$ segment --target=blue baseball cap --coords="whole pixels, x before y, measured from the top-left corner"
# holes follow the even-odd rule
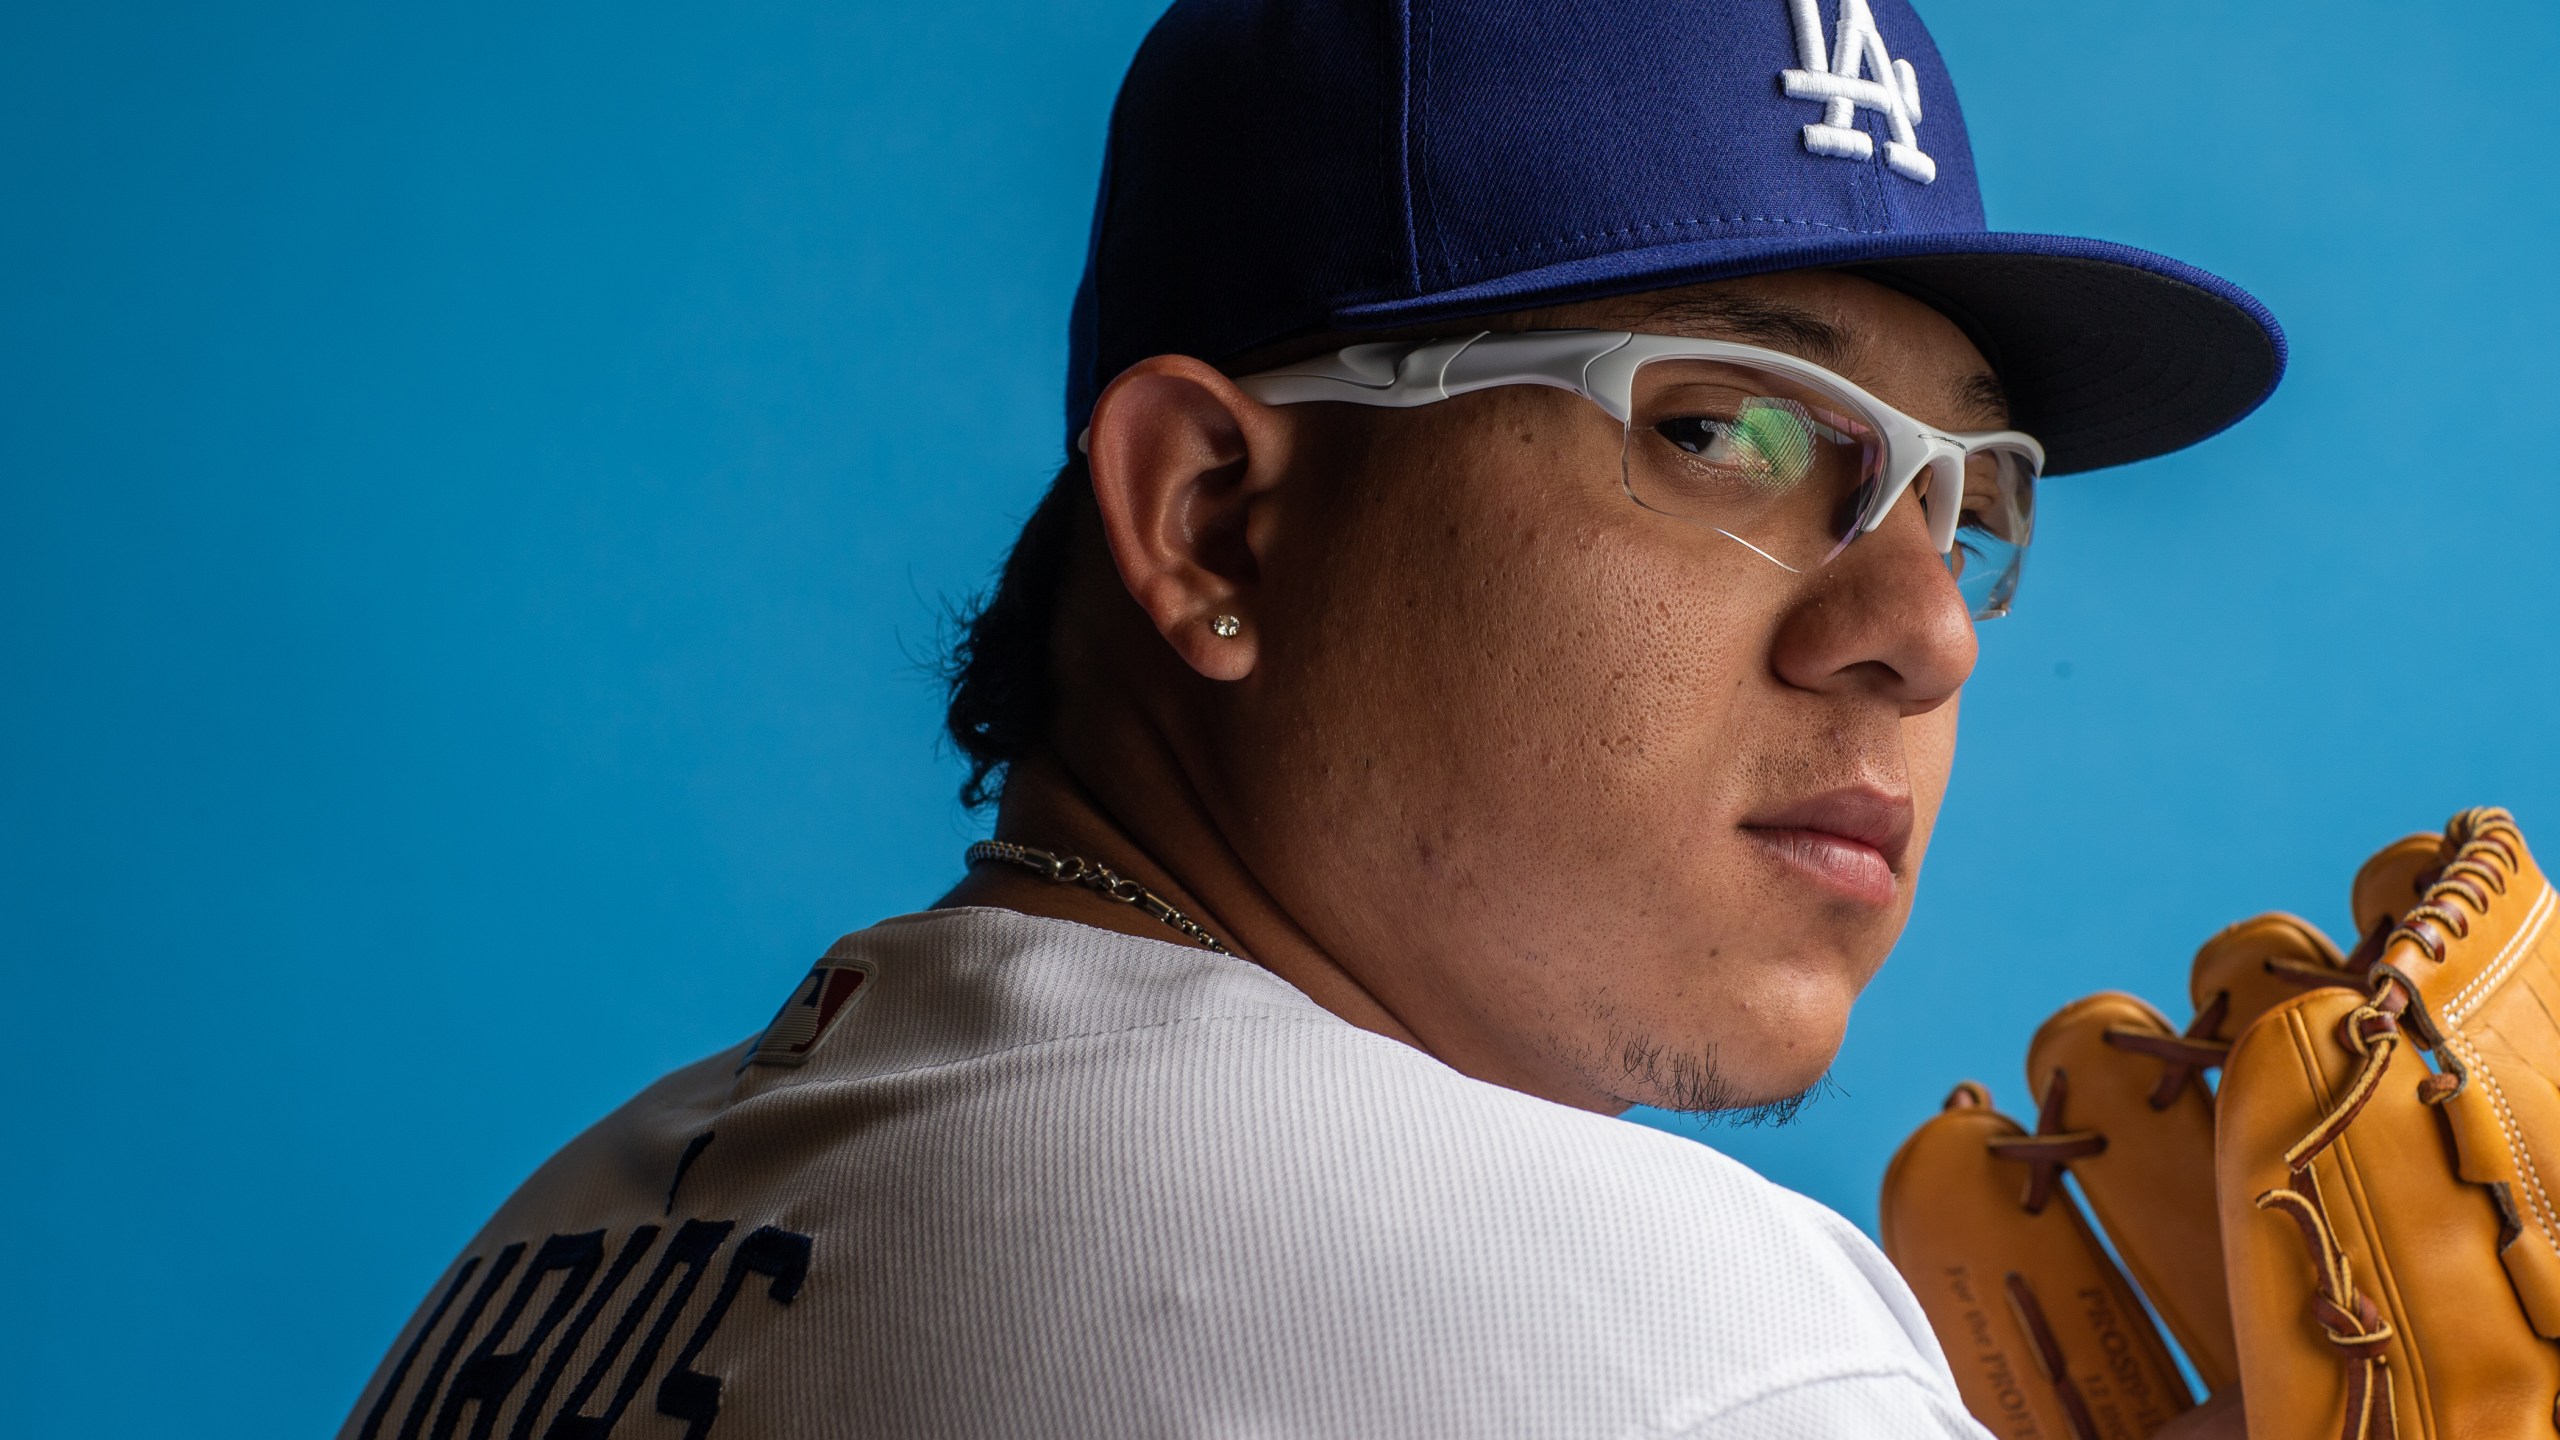
[[[1926,300],[1967,331],[2003,380],[2017,427],[2039,436],[2054,474],[2120,464],[2182,448],[2228,427],[2267,398],[2285,367],[2285,338],[2267,309],[2233,284],[2163,256],[2098,240],[1988,230],[1954,84],[1918,16],[1904,0],[1177,0],[1139,48],[1114,108],[1084,276],[1071,314],[1067,433],[1079,432],[1103,386],[1133,362],[1167,352],[1219,362],[1292,335],[1397,328],[1713,280],[1815,267],[1847,269]]]

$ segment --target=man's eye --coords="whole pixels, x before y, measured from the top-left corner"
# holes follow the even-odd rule
[[[1718,453],[1718,446],[1732,447],[1725,443],[1725,426],[1717,420],[1703,420],[1695,415],[1683,415],[1679,420],[1667,420],[1654,426],[1654,433],[1696,456]]]
[[[1732,471],[1747,487],[1767,494],[1792,488],[1810,472],[1814,458],[1815,430],[1803,407],[1784,401],[1756,399],[1743,403],[1730,421],[1695,415],[1658,422],[1653,428],[1674,446],[1709,466]]]
[[[1655,427],[1658,433],[1680,450],[1718,463],[1730,463],[1736,449],[1732,428],[1728,423],[1701,417],[1683,417],[1662,422]]]

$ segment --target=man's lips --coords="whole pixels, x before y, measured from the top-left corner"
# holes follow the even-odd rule
[[[1915,821],[1909,797],[1867,787],[1846,787],[1750,817],[1740,827],[1779,856],[1814,879],[1859,901],[1880,905],[1892,902]]]

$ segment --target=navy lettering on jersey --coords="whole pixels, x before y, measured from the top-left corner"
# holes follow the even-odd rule
[[[603,1348],[567,1400],[563,1411],[544,1433],[544,1440],[601,1440],[609,1434],[644,1381],[677,1317],[735,1223],[688,1220],[677,1230],[653,1272],[615,1326]],[[656,1316],[636,1356],[622,1369],[623,1375],[602,1415],[591,1416],[581,1413],[600,1384],[611,1375],[633,1333],[650,1314],[654,1302],[678,1268],[683,1270],[665,1304],[654,1306]]]
[[[390,1372],[358,1432],[358,1440],[377,1440],[393,1400],[401,1391],[414,1364],[428,1339],[435,1333],[457,1297],[464,1289],[482,1263],[481,1257],[474,1256],[466,1259],[457,1269],[454,1277]]]
[[[644,1224],[636,1228],[622,1248],[600,1286],[550,1352],[510,1432],[510,1440],[532,1440],[537,1419],[545,1413],[548,1403],[572,1356],[631,1272],[653,1247],[662,1230],[656,1224]]]
[[[509,1409],[508,1440],[606,1440],[659,1367],[678,1325],[699,1308],[654,1394],[659,1414],[686,1421],[685,1440],[706,1440],[719,1413],[723,1379],[697,1366],[753,1277],[773,1304],[790,1305],[808,1276],[812,1238],[767,1225],[731,1245],[737,1222],[687,1219],[670,1234],[659,1224],[639,1225],[615,1248],[604,1229],[504,1245],[495,1255],[465,1256],[384,1379],[357,1432],[358,1440],[382,1440],[390,1415],[407,1400],[395,1440],[491,1440]],[[564,1396],[560,1385],[589,1336],[610,1309],[614,1322]],[[728,1252],[716,1287],[702,1285]],[[695,1307],[696,1292],[707,1289],[709,1303]],[[602,1396],[601,1412],[585,1413]],[[630,1285],[646,1264],[646,1279]]]
[[[465,1406],[478,1408],[469,1440],[489,1440],[502,1405],[529,1368],[535,1354],[590,1283],[601,1261],[604,1230],[552,1236],[541,1246],[497,1318],[458,1370],[434,1422],[430,1440],[453,1440]],[[498,1351],[546,1280],[557,1274],[562,1281],[523,1342],[514,1351]]]
[[[398,1432],[398,1440],[418,1440],[431,1408],[463,1343],[475,1327],[491,1299],[521,1259],[527,1247],[522,1241],[504,1246],[436,1356]]]
[[[717,1416],[722,1381],[717,1377],[692,1370],[692,1364],[726,1315],[750,1273],[768,1277],[767,1295],[785,1306],[794,1299],[806,1275],[811,1248],[810,1238],[767,1225],[750,1234],[733,1256],[719,1291],[675,1360],[673,1368],[658,1390],[657,1408],[661,1414],[689,1422],[683,1440],[703,1440]]]
[[[690,1169],[715,1139],[716,1131],[706,1130],[690,1141],[680,1155],[671,1178],[662,1214],[671,1216],[679,1188]]]

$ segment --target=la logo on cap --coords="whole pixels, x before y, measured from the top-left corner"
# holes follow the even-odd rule
[[[1863,160],[1873,156],[1872,137],[1854,124],[1857,109],[1875,110],[1886,119],[1890,133],[1885,145],[1886,163],[1895,173],[1925,185],[1936,179],[1936,162],[1919,148],[1915,131],[1922,112],[1916,73],[1910,63],[1890,56],[1866,0],[1839,0],[1832,41],[1827,46],[1816,0],[1790,0],[1801,67],[1780,72],[1786,96],[1826,102],[1823,119],[1802,129],[1804,148],[1814,154]]]

